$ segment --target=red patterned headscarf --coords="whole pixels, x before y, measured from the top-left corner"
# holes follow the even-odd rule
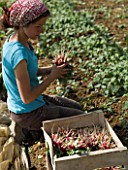
[[[5,18],[11,27],[12,26],[25,26],[40,16],[48,10],[48,9],[44,4],[42,1],[43,0],[17,0],[16,2],[12,4],[12,5],[9,9],[5,9],[4,7],[5,14]]]

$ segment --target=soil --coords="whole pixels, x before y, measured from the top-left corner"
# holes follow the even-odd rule
[[[126,9],[128,9],[128,1],[124,0],[120,1],[117,4],[117,0],[81,0],[86,3],[85,4],[85,5],[76,4],[76,8],[78,9],[82,9],[89,10],[94,12],[96,16],[96,22],[97,24],[101,24],[108,28],[108,29],[111,34],[113,41],[121,45],[122,46],[126,47],[126,38],[128,31],[128,15]],[[123,107],[124,103],[128,100],[128,96],[121,96],[115,99],[117,100],[108,106],[114,111],[111,113],[109,112],[104,110],[105,116],[113,128],[120,139],[124,146],[128,147],[128,128],[122,128],[120,121],[120,118],[123,112]],[[91,97],[91,99],[86,110],[91,110],[94,108],[98,108],[96,109],[102,108],[102,106],[106,104],[109,99],[97,93],[87,93],[86,88],[86,84],[81,84],[81,86],[75,91],[71,91],[71,93],[69,93],[67,97],[80,101],[80,98],[86,96],[86,99],[90,97]],[[45,162],[45,157],[40,160],[39,158],[38,160],[38,155],[44,155],[44,153],[42,153],[42,145],[44,144],[38,143],[31,147],[30,159],[31,161],[32,167],[39,170],[45,170],[46,168],[45,166],[44,168]],[[78,72],[80,73],[75,76],[74,75],[74,79],[80,79],[81,72]],[[101,7],[104,7],[106,12],[103,11]],[[127,13],[127,17],[122,17],[120,16],[126,15]],[[47,59],[46,61],[45,61],[47,64]],[[53,83],[53,87],[54,89],[54,85]],[[48,94],[49,90],[47,90]],[[83,103],[84,104],[85,100]],[[44,160],[44,165],[43,163]]]
[[[89,10],[94,12],[96,16],[96,22],[97,24],[101,24],[108,28],[109,32],[110,32],[114,42],[115,42],[125,47],[127,45],[126,42],[126,36],[128,32],[128,15],[127,13],[127,17],[121,17],[122,15],[126,15],[126,9],[128,9],[128,2],[127,0],[123,0],[118,3],[117,4],[117,0],[88,0],[81,0],[87,4],[83,5],[76,5],[77,10],[78,9],[82,9]],[[119,96],[116,101],[110,105],[108,106],[111,107],[113,111],[112,113],[105,111],[104,110],[105,116],[113,128],[123,144],[123,145],[128,147],[128,128],[123,129],[120,123],[120,118],[123,112],[122,108],[124,104],[128,99],[128,97],[126,96]],[[109,99],[96,93],[87,93],[86,88],[86,84],[81,84],[77,90],[72,92],[68,94],[68,97],[74,99],[80,102],[80,98],[84,97],[86,94],[86,99],[90,97],[91,95],[91,99],[89,104],[86,110],[90,110],[94,108],[101,108]],[[30,156],[31,163],[33,168],[40,170],[44,170],[47,168],[43,166],[47,163],[45,161],[45,157],[40,160],[38,157],[40,155],[44,155],[44,152],[42,152],[42,149],[44,145],[41,143],[37,143],[30,147],[31,151]],[[80,73],[73,78],[78,80],[81,74],[82,73]],[[101,8],[101,7],[105,7],[107,12],[107,13],[103,12]],[[47,64],[47,59],[46,61],[45,61]],[[49,92],[48,89],[47,92]],[[44,160],[44,165],[43,163]]]
[[[101,24],[108,28],[109,31],[114,41],[122,46],[126,47],[126,36],[128,32],[128,13],[127,13],[126,9],[128,9],[128,1],[126,0],[120,0],[117,4],[117,0],[81,0],[86,3],[83,5],[77,4],[76,7],[78,9],[84,9],[89,11],[89,10],[94,12],[96,16],[96,23]],[[104,110],[105,116],[113,128],[123,144],[128,147],[128,128],[122,128],[121,124],[120,123],[120,117],[122,116],[124,103],[128,100],[128,96],[121,96],[115,99],[117,100],[108,106],[113,110],[112,113],[107,111],[108,110]],[[77,90],[73,91],[70,92],[67,97],[80,101],[80,99],[86,96],[86,99],[91,98],[86,109],[87,110],[92,110],[95,108],[100,109],[106,104],[109,99],[109,98],[102,96],[98,93],[92,92],[87,92],[86,85],[87,84],[81,84],[81,86],[79,86]],[[36,170],[46,170],[46,164],[45,155],[46,151],[44,143],[39,141],[34,144],[30,146],[29,147],[29,153],[31,165],[31,169]],[[76,75],[75,74],[74,79],[80,80],[81,71],[80,73]],[[46,58],[45,61],[42,61],[49,64],[49,62]],[[107,10],[103,11],[101,7],[103,7]],[[49,89],[47,89],[46,93],[49,93]],[[123,18],[123,16],[127,14],[127,16]],[[52,84],[53,89],[55,84]],[[84,102],[83,100],[83,106],[84,104],[85,100]]]

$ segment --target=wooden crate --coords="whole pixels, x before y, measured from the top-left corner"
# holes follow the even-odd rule
[[[98,168],[108,167],[118,165],[128,165],[128,153],[127,148],[123,146],[123,145],[113,130],[108,122],[105,118],[103,112],[100,110],[92,112],[81,115],[65,118],[46,121],[43,122],[43,129],[46,142],[49,148],[49,153],[50,153],[49,157],[47,154],[47,158],[48,170],[92,170]],[[108,149],[102,150],[92,151],[87,154],[81,155],[77,155],[77,154],[70,156],[66,156],[58,158],[55,158],[54,153],[52,142],[50,136],[51,132],[57,132],[58,128],[58,127],[69,128],[79,128],[88,126],[92,126],[92,124],[95,125],[99,125],[108,130],[113,139],[116,144],[117,147],[112,149]]]

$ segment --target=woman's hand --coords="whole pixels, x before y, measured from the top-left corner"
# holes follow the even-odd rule
[[[58,65],[60,66],[55,65],[52,67],[50,75],[51,79],[55,80],[55,79],[59,78],[63,78],[65,74],[68,74],[69,73],[69,69],[65,68],[68,64],[69,63],[65,63],[61,65]]]

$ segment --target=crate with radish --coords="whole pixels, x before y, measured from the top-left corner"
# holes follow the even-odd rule
[[[128,153],[127,148],[123,145],[110,125],[107,120],[104,116],[104,113],[100,110],[96,110],[98,111],[91,112],[76,116],[66,118],[50,120],[43,122],[43,128],[47,149],[48,150],[47,155],[47,162],[48,170],[86,170],[91,170],[99,168],[110,167],[116,167],[112,169],[114,169],[118,166],[124,166],[128,165]]]

